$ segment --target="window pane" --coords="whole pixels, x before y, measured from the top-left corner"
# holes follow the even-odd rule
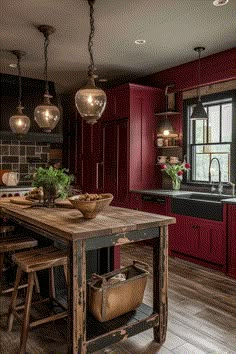
[[[219,159],[220,163],[221,173],[221,181],[224,182],[229,182],[230,179],[229,174],[229,156],[226,152],[225,154],[219,154],[221,155],[215,154],[213,154],[212,157],[213,158],[215,157]],[[219,180],[219,170],[218,163],[215,159],[213,162],[212,160],[211,171],[212,182],[216,181],[217,183]]]
[[[195,123],[195,143],[202,143],[204,142],[203,137],[203,120],[196,120]]]
[[[223,104],[222,107],[222,142],[231,142],[232,140],[232,104],[230,103],[228,104]]]
[[[191,129],[192,135],[190,140],[192,144],[197,144],[206,143],[207,141],[206,136],[207,138],[207,122],[204,120],[194,120],[192,121],[191,122]]]
[[[230,173],[229,169],[230,163],[230,144],[219,144],[217,145],[209,145],[193,146],[193,157],[192,166],[193,169],[192,174],[192,179],[195,181],[209,181],[209,168],[210,160],[215,157],[219,159],[220,163],[221,171],[221,182],[228,182],[230,179]],[[219,170],[217,161],[212,161],[212,181],[219,181]]]
[[[210,155],[208,154],[200,153],[196,153],[196,157],[194,169],[195,180],[198,181],[208,181],[209,179],[209,167]]]
[[[220,142],[220,105],[216,105],[208,107],[208,116],[209,120],[208,127],[208,141],[209,143],[214,142]]]

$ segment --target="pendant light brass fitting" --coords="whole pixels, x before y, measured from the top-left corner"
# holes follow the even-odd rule
[[[40,32],[44,34],[45,37],[47,37],[55,32],[56,30],[55,28],[49,25],[40,25],[37,27]]]
[[[26,52],[25,51],[17,50],[11,50],[10,52],[18,58],[16,59],[20,59],[26,55]]]
[[[205,50],[205,47],[195,47],[194,50],[195,51],[199,53],[200,53]]]

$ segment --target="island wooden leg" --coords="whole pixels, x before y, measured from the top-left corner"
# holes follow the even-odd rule
[[[86,262],[85,241],[75,241],[70,243],[69,247],[68,268],[68,353],[73,354],[86,354]]]
[[[153,306],[154,312],[159,312],[159,326],[154,327],[154,337],[155,341],[162,345],[166,338],[167,327],[168,311],[168,296],[167,292],[168,288],[168,226],[163,226],[159,228],[160,232],[159,237],[155,239],[153,247]]]

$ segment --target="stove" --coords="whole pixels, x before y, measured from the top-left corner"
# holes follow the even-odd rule
[[[18,186],[10,187],[4,186],[2,187],[1,185],[0,190],[0,197],[5,197],[20,196],[24,196],[28,195],[29,191],[32,190],[32,187],[26,186],[16,187]]]

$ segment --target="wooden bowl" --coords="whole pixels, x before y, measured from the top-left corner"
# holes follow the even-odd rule
[[[82,200],[84,199],[86,195],[84,194],[73,196],[69,198],[68,199],[74,207],[75,208],[79,210],[82,214],[84,218],[88,219],[92,219],[96,217],[98,213],[104,209],[104,208],[110,204],[113,199],[113,195],[109,193],[105,194],[101,194],[97,195],[102,199],[92,200]]]

